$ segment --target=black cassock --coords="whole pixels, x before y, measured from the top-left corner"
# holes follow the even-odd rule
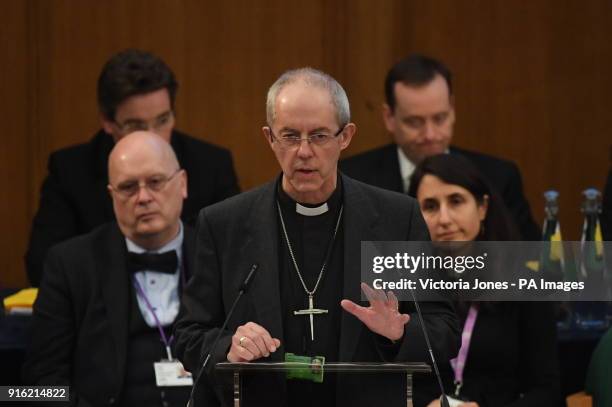
[[[288,250],[283,230],[279,221],[280,284],[284,339],[286,351],[305,356],[325,356],[325,362],[337,362],[340,333],[340,316],[343,311],[339,304],[342,298],[344,243],[342,220],[330,255],[329,263],[313,296],[315,308],[328,310],[327,314],[314,315],[314,341],[311,340],[310,319],[307,315],[293,315],[294,311],[308,308],[308,294],[305,292]],[[296,212],[296,204],[278,185],[278,195],[284,221],[295,258],[307,288],[312,291],[315,286],[328,249],[331,245],[342,200],[341,188],[339,184],[327,203],[330,210],[320,215],[314,216],[305,216]],[[334,405],[336,392],[335,374],[325,374],[323,384],[304,380],[287,380],[288,406],[321,406]]]
[[[306,216],[296,212],[296,202],[285,193],[279,183],[277,190],[277,194],[290,243],[305,284],[310,292],[314,289],[328,250],[331,250],[329,261],[314,295],[314,308],[328,310],[329,313],[314,315],[314,342],[311,338],[310,319],[308,315],[294,315],[294,311],[308,308],[308,296],[299,278],[291,257],[280,221],[279,222],[279,271],[285,351],[304,356],[324,356],[326,362],[338,362],[341,318],[343,310],[339,304],[343,297],[344,247],[343,223],[341,219],[335,240],[333,238],[342,202],[341,182],[327,202],[329,210],[322,214],[314,216]],[[335,374],[325,373],[323,383],[292,379],[287,381],[288,399],[288,406],[335,406],[336,380]]]

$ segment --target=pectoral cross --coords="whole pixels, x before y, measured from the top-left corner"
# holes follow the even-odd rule
[[[314,341],[314,323],[313,316],[315,315],[324,314],[328,313],[328,310],[322,309],[318,309],[314,308],[314,303],[313,296],[309,294],[309,308],[305,309],[294,311],[294,315],[308,315],[310,319],[311,340]]]

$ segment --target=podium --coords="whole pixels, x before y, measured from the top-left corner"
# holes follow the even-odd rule
[[[316,367],[308,363],[290,362],[265,362],[237,363],[223,362],[216,365],[217,371],[233,373],[233,407],[241,407],[241,386],[242,374],[249,373],[286,372],[295,369],[305,369],[320,368],[325,372],[344,373],[353,374],[366,373],[389,372],[406,375],[406,395],[407,407],[412,407],[412,375],[415,373],[430,373],[431,369],[429,365],[425,363],[394,363],[372,362],[356,362],[352,363],[344,362],[332,362]]]

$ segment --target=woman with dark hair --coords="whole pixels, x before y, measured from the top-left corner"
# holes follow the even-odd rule
[[[486,215],[480,220],[481,226],[478,234],[465,239],[436,239],[432,233],[431,240],[473,240],[506,241],[520,240],[520,234],[511,219],[501,199],[471,162],[459,155],[442,154],[425,159],[415,170],[411,178],[410,187],[408,194],[416,197],[421,202],[417,195],[424,178],[427,185],[423,189],[431,190],[444,184],[454,189],[460,190],[455,198],[459,198],[463,195],[469,200],[471,196]],[[424,216],[431,213],[431,205],[435,203],[427,201],[426,208],[420,206]]]
[[[464,303],[457,303],[458,316],[464,327],[461,347],[458,357],[442,368],[454,381],[453,391],[451,406],[471,407],[506,406],[554,406],[558,404],[559,388],[559,375],[556,357],[556,336],[555,311],[552,303],[510,302]],[[409,194],[416,196],[433,241],[464,241],[485,240],[500,241],[519,240],[516,228],[510,221],[505,208],[498,196],[472,164],[461,156],[445,154],[427,158],[417,167],[411,178]],[[439,406],[439,399],[430,402],[430,407]]]

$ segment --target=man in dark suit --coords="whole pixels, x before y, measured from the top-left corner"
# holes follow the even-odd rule
[[[24,381],[29,384],[70,386],[71,406],[185,406],[191,387],[188,378],[181,383],[185,386],[167,387],[170,382],[155,383],[164,378],[153,365],[161,360],[173,358],[171,329],[179,309],[179,296],[193,268],[195,233],[189,226],[182,223],[180,217],[183,201],[187,195],[187,174],[179,165],[172,149],[167,142],[153,133],[138,131],[118,141],[109,158],[109,190],[117,221],[102,225],[89,233],[60,243],[51,249],[45,263],[45,272],[33,312],[32,341],[24,368]],[[178,377],[183,368],[178,362],[165,361],[163,366],[174,366]]]
[[[230,152],[224,149],[191,137],[174,129],[175,122],[174,105],[178,85],[170,68],[160,59],[152,54],[136,50],[126,50],[112,57],[105,65],[98,80],[97,92],[102,127],[89,142],[60,150],[50,155],[48,166],[48,175],[42,185],[39,209],[34,217],[26,259],[26,266],[30,284],[38,287],[42,274],[42,266],[46,252],[52,245],[80,234],[86,233],[98,226],[114,219],[110,198],[105,190],[108,180],[106,171],[108,156],[115,143],[127,134],[137,130],[149,130],[159,135],[171,144],[181,165],[189,174],[188,183],[189,195],[184,204],[182,218],[186,224],[194,225],[199,210],[203,207],[222,200],[239,192]]]
[[[453,135],[455,116],[451,73],[447,67],[437,60],[417,54],[413,54],[397,63],[388,73],[385,82],[385,92],[386,102],[383,107],[383,118],[386,128],[393,135],[394,143],[343,160],[340,164],[341,170],[348,175],[361,181],[390,190],[404,193],[408,191],[410,177],[415,167],[425,157],[441,153],[461,154],[471,160],[502,196],[525,240],[541,240],[540,228],[536,225],[531,215],[529,205],[524,195],[520,173],[516,165],[511,162],[480,153],[465,150],[450,146]]]
[[[348,100],[342,87],[328,74],[309,68],[285,72],[269,89],[267,101],[267,123],[262,130],[283,171],[276,180],[200,211],[198,223],[198,245],[196,249],[196,271],[183,296],[184,314],[176,325],[177,353],[189,371],[197,372],[208,353],[212,352],[206,378],[219,387],[223,381],[214,375],[214,366],[219,362],[285,361],[286,352],[309,357],[321,355],[331,362],[429,361],[427,350],[412,304],[398,302],[393,295],[383,293],[369,304],[360,302],[360,241],[365,240],[429,240],[427,230],[415,200],[407,196],[373,187],[340,175],[336,166],[340,152],[348,146],[357,127],[351,122]],[[323,383],[263,376],[247,377],[244,384],[245,406],[392,406],[405,406],[405,376],[390,374],[343,375],[336,377],[326,373]],[[437,359],[448,360],[458,349],[458,329],[452,308],[446,303],[426,303],[422,308]],[[217,346],[210,348],[247,273],[253,264],[260,266],[247,295],[237,307]],[[416,383],[415,396],[425,402],[424,387]],[[202,385],[195,402],[210,389]],[[308,316],[313,307],[321,312]]]

